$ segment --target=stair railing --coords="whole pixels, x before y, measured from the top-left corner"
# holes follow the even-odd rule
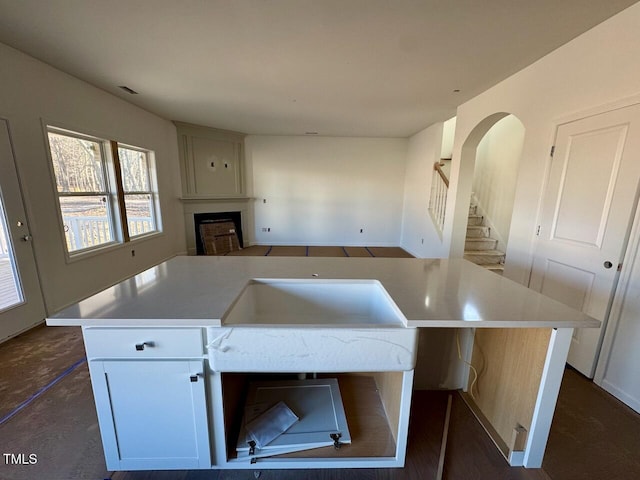
[[[443,232],[446,209],[447,196],[449,185],[449,180],[441,167],[445,165],[439,161],[434,164],[434,170],[437,174],[433,176],[429,205],[429,210],[434,221],[441,234]]]

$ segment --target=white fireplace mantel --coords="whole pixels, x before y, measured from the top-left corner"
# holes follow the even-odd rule
[[[247,202],[254,199],[253,197],[241,196],[230,196],[226,197],[222,196],[184,196],[180,197],[180,201],[184,203],[208,203],[241,202]]]
[[[244,196],[224,197],[201,197],[187,196],[181,198],[183,205],[185,224],[185,230],[188,255],[196,255],[196,244],[194,214],[201,213],[215,213],[237,211],[241,212],[241,219],[244,244],[246,246],[253,244],[254,236],[253,206],[250,200],[254,200],[253,198]]]

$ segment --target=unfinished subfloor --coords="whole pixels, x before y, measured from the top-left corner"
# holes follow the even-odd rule
[[[283,246],[255,245],[225,254],[229,256],[300,256],[323,257],[375,257],[398,258],[413,258],[413,256],[399,247],[347,246]]]

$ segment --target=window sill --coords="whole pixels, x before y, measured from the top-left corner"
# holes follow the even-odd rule
[[[133,237],[129,242],[114,242],[97,247],[88,249],[75,253],[70,253],[65,251],[65,260],[67,264],[71,264],[101,255],[116,251],[120,249],[126,249],[151,239],[162,237],[165,232],[159,231]]]

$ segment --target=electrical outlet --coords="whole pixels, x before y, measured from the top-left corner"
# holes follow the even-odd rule
[[[134,257],[135,257],[135,249],[132,249],[131,252],[131,256]]]

